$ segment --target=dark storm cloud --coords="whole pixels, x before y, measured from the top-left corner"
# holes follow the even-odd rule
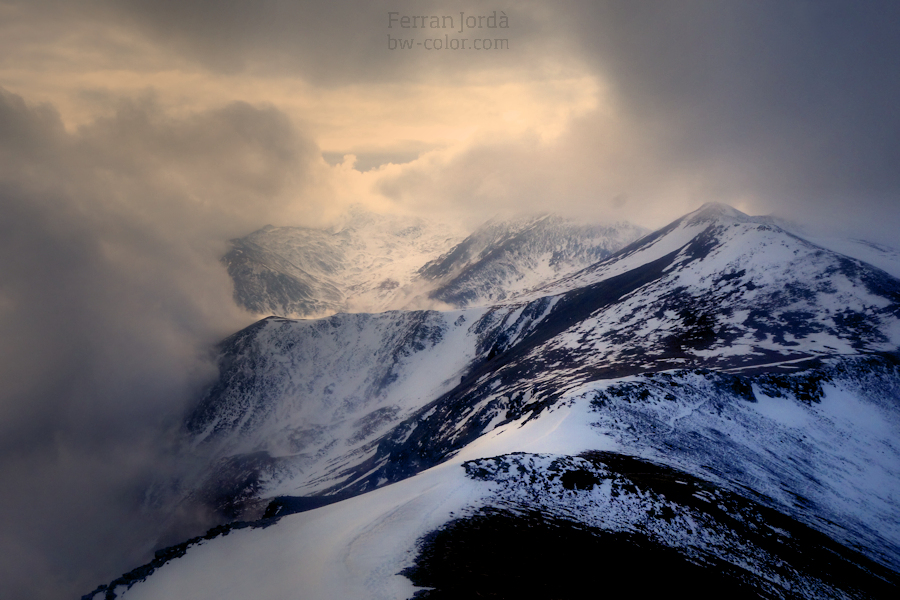
[[[285,206],[297,200],[317,152],[276,110],[239,104],[176,118],[164,114],[150,98],[123,101],[114,115],[69,135],[51,106],[28,106],[19,96],[0,90],[0,382],[0,478],[0,518],[3,592],[11,597],[52,598],[82,593],[144,560],[153,538],[157,514],[136,511],[149,479],[176,468],[168,457],[164,432],[214,373],[207,354],[212,344],[250,321],[232,305],[230,283],[218,260],[227,238],[284,217]]]
[[[613,82],[614,88],[634,125],[636,135],[655,135],[660,152],[673,164],[688,163],[700,171],[709,165],[728,163],[732,172],[723,186],[762,197],[769,208],[807,215],[817,210],[840,215],[863,209],[869,218],[882,212],[896,221],[900,196],[900,112],[897,108],[900,97],[900,5],[894,2],[764,1],[750,2],[572,2],[570,32],[577,37],[584,56]]]

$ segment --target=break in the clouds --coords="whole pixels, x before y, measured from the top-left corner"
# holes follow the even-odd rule
[[[263,226],[323,223],[350,204],[478,221],[500,211],[547,209],[658,226],[707,201],[725,201],[754,214],[774,211],[803,222],[824,222],[890,244],[900,228],[900,64],[899,7],[893,2],[535,2],[352,1],[298,2],[0,0],[0,374],[0,449],[3,544],[2,593],[14,597],[72,597],[140,562],[153,524],[133,511],[153,470],[168,468],[162,431],[211,375],[206,350],[249,319],[232,304],[230,284],[218,260],[227,240]],[[488,15],[496,11],[509,17],[499,52],[389,48],[390,15]],[[435,35],[421,27],[405,36]]]

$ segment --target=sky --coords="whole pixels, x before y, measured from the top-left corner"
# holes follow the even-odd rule
[[[327,225],[350,206],[476,224],[496,214],[550,210],[597,221],[627,220],[655,229],[708,201],[724,202],[751,214],[776,214],[806,225],[900,247],[900,4],[895,2],[769,1],[433,1],[160,0],[0,0],[0,448],[0,597],[75,598],[147,559],[158,517],[145,499],[147,481],[178,469],[172,448],[178,417],[215,374],[209,347],[254,320],[232,303],[230,282],[219,261],[228,240],[267,225]]]

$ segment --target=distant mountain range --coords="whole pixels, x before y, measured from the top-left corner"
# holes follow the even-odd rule
[[[466,237],[446,225],[415,218],[379,215],[358,208],[351,210],[340,225],[327,229],[270,226],[233,241],[223,260],[235,284],[235,299],[240,305],[256,313],[298,317],[319,316],[340,312],[379,312],[391,309],[464,307],[498,301],[576,271],[607,256],[648,231],[630,224],[588,225],[548,214],[488,222]]]
[[[180,482],[183,506],[204,506],[224,524],[206,534],[158,552],[154,561],[91,593],[85,598],[472,598],[580,598],[584,593],[661,595],[679,587],[702,597],[823,598],[895,598],[900,590],[900,266],[897,250],[847,240],[818,244],[770,218],[751,217],[722,204],[709,204],[638,240],[636,228],[576,226],[552,216],[486,225],[466,239],[430,246],[435,255],[396,282],[452,309],[338,314],[319,319],[265,318],[220,344],[220,378],[185,417],[184,434],[194,455],[205,461],[194,479]],[[349,301],[345,288],[325,286],[327,245],[312,269],[326,299],[311,285],[305,306],[338,308]],[[288,234],[273,227],[242,239],[264,239]],[[271,288],[258,288],[246,297],[275,299]]]

